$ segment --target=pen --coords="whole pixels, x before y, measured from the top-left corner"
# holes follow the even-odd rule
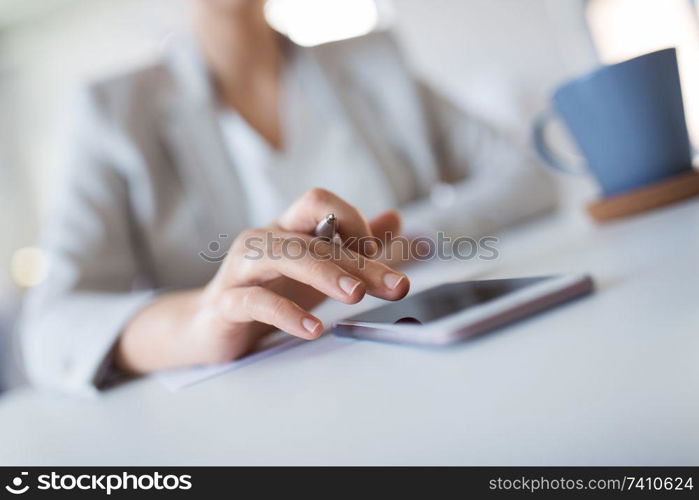
[[[336,216],[332,212],[323,218],[318,224],[315,229],[314,234],[317,237],[323,238],[332,241],[334,241],[338,234],[337,231],[337,227],[338,225]]]

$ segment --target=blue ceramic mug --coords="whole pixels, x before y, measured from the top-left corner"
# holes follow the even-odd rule
[[[553,95],[553,110],[545,111],[535,122],[533,132],[534,145],[542,159],[552,167],[567,171],[572,170],[550,150],[545,141],[545,126],[555,114],[562,119],[586,160],[588,170],[596,177],[604,196],[615,195],[648,185],[691,170],[692,154],[685,117],[675,48],[671,48],[648,54],[617,64],[602,67],[593,72],[569,82],[558,88]]]

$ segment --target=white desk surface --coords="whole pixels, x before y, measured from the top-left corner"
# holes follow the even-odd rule
[[[503,277],[588,271],[598,280],[597,294],[457,347],[437,350],[355,341],[327,336],[173,394],[149,378],[111,390],[98,400],[78,400],[22,389],[0,399],[0,464],[351,464],[604,465],[699,464],[699,202],[693,201],[599,228],[578,215],[573,222],[556,218],[505,234],[500,243],[501,258],[493,262],[460,262],[433,264],[411,273],[415,290],[439,281],[470,277]],[[320,316],[330,318],[347,314],[347,307],[327,305]]]

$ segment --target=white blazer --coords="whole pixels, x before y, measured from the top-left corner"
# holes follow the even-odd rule
[[[28,295],[21,324],[24,355],[30,379],[37,384],[74,392],[96,392],[109,371],[112,346],[131,316],[162,290],[203,286],[214,274],[218,264],[205,261],[199,254],[224,231],[233,236],[248,226],[247,202],[221,133],[215,103],[203,61],[193,44],[184,44],[151,66],[89,86],[75,115],[76,122],[59,201],[44,232],[43,245],[51,257],[48,278]],[[389,179],[399,205],[411,225],[462,235],[479,236],[553,207],[555,198],[551,180],[530,162],[527,156],[493,131],[415,80],[389,34],[377,34],[302,50],[314,59],[331,85],[374,169]],[[455,195],[449,206],[433,204],[430,192],[440,183],[451,183]]]

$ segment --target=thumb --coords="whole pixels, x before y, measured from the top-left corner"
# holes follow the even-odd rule
[[[401,227],[401,215],[395,210],[389,210],[370,220],[369,224],[372,234],[384,243],[391,239],[400,235]]]

